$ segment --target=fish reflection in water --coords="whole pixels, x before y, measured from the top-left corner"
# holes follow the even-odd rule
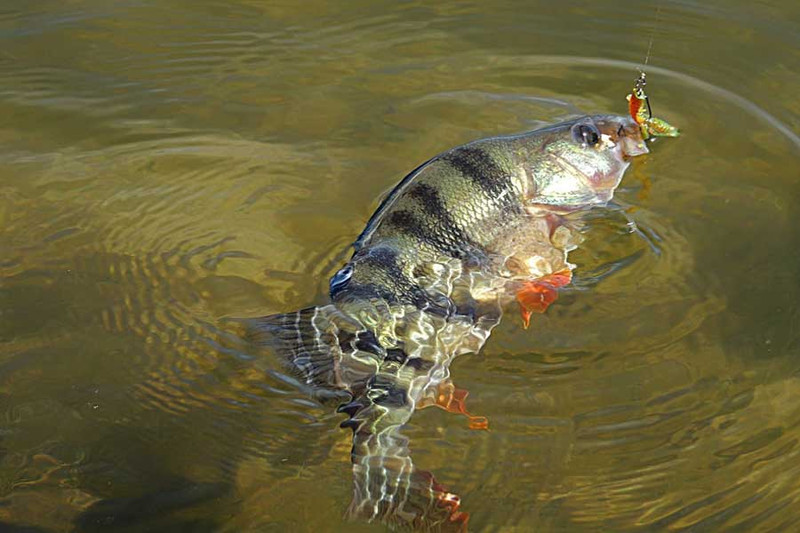
[[[500,319],[504,308],[516,300],[526,327],[533,312],[544,312],[556,298],[558,288],[570,283],[573,266],[566,257],[581,241],[582,213],[611,199],[632,157],[648,153],[639,127],[630,117],[587,116],[524,134],[482,140],[449,150],[416,168],[387,196],[355,243],[353,258],[330,279],[330,304],[245,321],[251,341],[276,352],[320,400],[339,402],[338,411],[350,417],[341,425],[354,431],[351,455],[355,486],[349,516],[404,527],[431,529],[459,529],[465,527],[469,515],[460,509],[460,497],[437,483],[433,475],[414,466],[402,428],[416,409],[433,406],[468,416],[472,429],[488,429],[488,419],[470,414],[465,405],[466,392],[452,383],[449,368],[455,356],[479,351]]]

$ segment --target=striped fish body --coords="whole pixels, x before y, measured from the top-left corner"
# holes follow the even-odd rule
[[[450,361],[460,354],[478,351],[500,319],[502,308],[520,284],[572,268],[566,257],[580,237],[563,215],[609,201],[632,157],[647,152],[639,126],[629,117],[591,115],[524,134],[479,140],[444,152],[416,168],[386,197],[354,244],[354,256],[330,279],[330,304],[254,320],[254,340],[273,347],[318,396],[344,398],[339,410],[350,417],[342,424],[354,431],[352,457],[357,488],[351,514],[371,518],[439,516],[445,496],[429,487],[423,491],[399,430],[417,407],[432,403],[439,385],[448,382]]]
[[[442,153],[415,169],[386,197],[354,244],[355,252],[351,260],[329,282],[332,303],[345,314],[368,326],[381,345],[392,347],[404,340],[395,333],[397,318],[415,310],[446,318],[490,316],[496,299],[510,296],[509,282],[534,278],[569,268],[565,254],[576,242],[559,214],[609,201],[628,164],[627,158],[647,152],[636,122],[626,117],[600,116],[583,118],[519,135],[483,139]]]

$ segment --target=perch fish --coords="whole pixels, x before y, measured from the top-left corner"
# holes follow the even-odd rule
[[[254,343],[272,348],[319,399],[334,398],[348,418],[341,425],[353,430],[352,459],[355,487],[349,515],[411,528],[440,529],[464,527],[468,515],[459,509],[459,497],[440,486],[430,473],[414,468],[401,428],[416,409],[433,406],[468,416],[470,428],[487,429],[489,421],[466,411],[466,392],[453,385],[448,368],[456,356],[480,351],[507,306],[518,306],[525,327],[533,314],[543,312],[557,298],[557,290],[570,282],[573,268],[566,257],[580,242],[580,227],[573,214],[609,202],[632,158],[649,152],[644,140],[647,131],[635,117],[598,115],[586,116],[522,134],[483,139],[448,150],[417,167],[388,194],[356,240],[352,257],[330,280],[330,303],[250,320],[250,335]]]

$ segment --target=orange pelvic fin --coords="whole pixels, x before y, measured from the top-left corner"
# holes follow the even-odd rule
[[[564,270],[544,276],[533,281],[528,281],[524,282],[518,291],[516,297],[519,304],[524,328],[528,328],[532,313],[543,313],[557,299],[558,295],[557,289],[570,283],[572,275],[570,270]]]
[[[466,390],[458,388],[449,380],[439,384],[435,393],[435,397],[430,400],[419,405],[419,408],[433,406],[438,407],[448,412],[464,415],[469,419],[469,428],[479,430],[488,430],[488,419],[483,416],[475,416],[467,411],[465,401],[470,392]]]

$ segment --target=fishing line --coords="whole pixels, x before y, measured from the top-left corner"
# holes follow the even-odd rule
[[[654,41],[655,32],[658,27],[660,23],[661,17],[661,2],[657,2],[656,17],[655,23],[651,28],[649,42],[643,67],[645,67],[648,65],[651,54],[652,48]]]
[[[649,41],[644,62],[641,68],[638,68],[640,75],[639,79],[635,82],[634,91],[638,87],[644,95],[644,88],[646,85],[646,75],[644,69],[649,64],[656,31],[659,26],[661,19],[661,1],[656,0],[656,15],[654,24],[651,26],[650,31]],[[649,99],[645,97],[644,101],[646,103],[648,115],[652,117],[652,111]]]

